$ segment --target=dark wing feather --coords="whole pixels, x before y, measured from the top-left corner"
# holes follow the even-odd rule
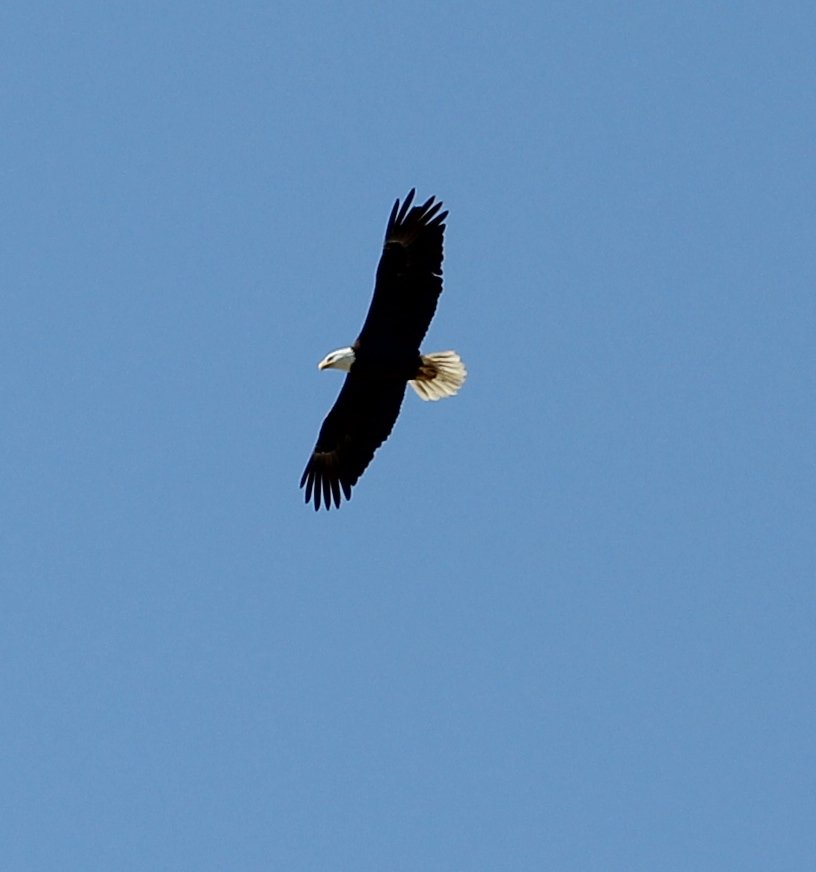
[[[368,313],[357,342],[361,351],[374,353],[381,348],[390,356],[417,353],[433,316],[442,287],[443,240],[447,211],[439,212],[443,205],[432,197],[420,206],[412,206],[416,190],[412,189],[402,204],[396,200],[388,221],[383,252],[378,266],[374,293]]]
[[[352,489],[372,459],[376,450],[388,437],[398,416],[406,385],[403,381],[362,377],[352,372],[347,375],[338,398],[322,425],[315,448],[301,479],[300,486],[306,488],[305,499],[308,504],[312,500],[316,511],[323,505],[330,510],[333,501],[336,507],[340,507],[341,493],[350,500]]]

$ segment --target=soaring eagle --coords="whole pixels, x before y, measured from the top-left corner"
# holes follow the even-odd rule
[[[378,267],[373,297],[362,330],[353,345],[331,352],[318,365],[318,369],[339,369],[348,373],[336,402],[322,424],[316,444],[299,484],[305,488],[305,502],[313,501],[316,511],[323,505],[340,507],[341,489],[346,500],[380,445],[388,438],[398,416],[407,383],[422,400],[435,400],[456,394],[468,374],[457,352],[451,351],[422,355],[419,349],[435,311],[442,288],[443,238],[447,214],[433,196],[421,205],[412,207],[415,192],[413,188],[402,203],[395,201],[387,225],[383,250]]]

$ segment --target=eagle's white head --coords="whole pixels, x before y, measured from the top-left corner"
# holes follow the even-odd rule
[[[344,347],[328,354],[318,365],[318,370],[323,370],[331,368],[337,369],[349,372],[355,360],[355,353],[352,347]]]

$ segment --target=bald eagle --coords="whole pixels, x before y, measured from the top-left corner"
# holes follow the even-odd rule
[[[319,511],[322,501],[327,509],[340,506],[341,492],[349,501],[351,492],[380,445],[388,438],[398,416],[407,383],[422,400],[436,400],[456,394],[466,379],[466,370],[457,352],[449,351],[423,355],[419,349],[435,311],[442,284],[443,236],[447,214],[433,196],[421,205],[412,206],[416,190],[412,189],[402,204],[396,199],[387,224],[384,245],[377,271],[373,297],[362,330],[353,345],[330,352],[318,365],[319,370],[338,369],[348,373],[336,402],[322,424],[316,445],[303,473],[299,487],[305,487],[305,501]]]

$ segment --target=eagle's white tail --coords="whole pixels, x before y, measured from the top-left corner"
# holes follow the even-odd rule
[[[464,383],[467,373],[465,367],[458,354],[454,351],[444,351],[421,356],[420,372],[414,380],[408,382],[421,399],[435,401],[442,398],[455,395]]]

